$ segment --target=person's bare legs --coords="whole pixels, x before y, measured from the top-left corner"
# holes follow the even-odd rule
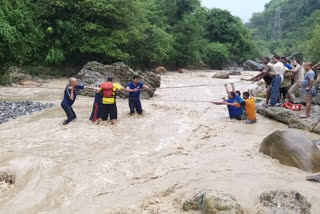
[[[117,120],[116,119],[112,119],[114,120],[111,120],[111,124],[113,125],[116,124]]]
[[[266,93],[266,105],[268,105],[271,97],[271,86],[268,86]]]
[[[311,113],[311,102],[307,102],[309,103],[306,103],[306,110],[305,117],[309,117]]]

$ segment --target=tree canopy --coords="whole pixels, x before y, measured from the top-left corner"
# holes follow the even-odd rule
[[[94,60],[104,63],[112,63],[118,61],[123,61],[135,68],[150,68],[160,65],[171,65],[177,67],[200,64],[201,60],[214,68],[220,68],[227,60],[236,60],[240,62],[251,56],[254,49],[248,29],[244,26],[239,18],[233,16],[227,11],[216,9],[210,10],[201,6],[200,0],[65,0],[0,0],[0,65],[62,65],[66,64],[77,65],[82,65],[89,61]]]

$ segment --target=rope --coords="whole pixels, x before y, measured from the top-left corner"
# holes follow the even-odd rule
[[[153,89],[160,90],[171,89],[188,88],[206,87],[208,87],[217,86],[221,84],[209,84],[211,85],[207,84],[209,85],[192,85],[180,86],[166,87],[162,87],[156,88],[150,87],[147,89]],[[53,87],[25,87],[21,86],[23,87],[7,87],[7,88],[24,89],[54,89],[64,90],[66,88],[64,87],[65,88]]]

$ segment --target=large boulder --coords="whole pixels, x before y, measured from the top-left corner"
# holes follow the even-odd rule
[[[302,111],[298,112],[294,111],[281,107],[264,107],[260,105],[256,105],[256,110],[259,114],[269,118],[283,123],[288,125],[289,128],[295,128],[309,131],[314,127],[312,126],[316,125],[312,131],[313,132],[319,134],[320,134],[320,124],[317,124],[318,121],[320,117],[320,106],[316,105],[312,106],[311,116],[308,120],[299,118],[299,114],[300,114],[304,113]]]
[[[124,87],[131,81],[134,75],[139,75],[142,82],[151,88],[148,90],[143,90],[141,94],[142,98],[148,98],[153,97],[154,93],[155,93],[156,89],[160,87],[161,77],[151,72],[134,71],[128,66],[121,62],[112,64],[113,65],[107,65],[101,64],[97,62],[90,62],[84,66],[82,70],[78,73],[77,78],[80,84],[95,86],[99,85],[105,81],[107,76],[113,76],[114,82],[118,83]],[[91,90],[83,90],[82,95],[94,96],[95,92]],[[128,93],[124,91],[119,91],[116,95],[123,98],[128,97]]]
[[[232,70],[237,70],[241,71],[244,69],[242,68],[241,67],[238,62],[233,61],[229,61],[224,63],[223,64],[221,67],[222,70],[229,70],[227,71]]]
[[[230,76],[228,71],[217,71],[213,76],[212,78],[223,79],[229,79],[229,75]]]
[[[260,152],[273,158],[278,160],[281,164],[293,167],[295,167],[307,172],[320,172],[320,150],[312,141],[308,139],[303,135],[294,130],[280,130],[273,133],[264,139],[260,146],[259,151]]]
[[[161,66],[159,67],[158,67],[154,69],[154,73],[157,74],[161,75],[167,73],[167,69],[165,67]]]
[[[275,191],[266,192],[261,194],[259,198],[259,202],[258,206],[254,210],[253,214],[311,214],[311,205],[306,199],[304,196],[297,192],[292,190],[288,191],[279,190],[275,190]]]
[[[247,60],[243,65],[244,68],[242,68],[246,71],[258,71],[262,68],[264,67],[259,63],[251,60]]]
[[[7,72],[9,73],[9,78],[11,83],[14,84],[19,85],[22,81],[31,80],[32,78],[32,77],[24,72],[23,71],[22,69],[14,66],[10,66],[12,67],[9,67]]]
[[[244,212],[240,205],[232,195],[226,194],[221,192],[210,190],[203,190],[190,199],[186,201],[183,205],[183,210],[186,211],[193,210],[197,210],[201,211],[202,214],[243,214]]]

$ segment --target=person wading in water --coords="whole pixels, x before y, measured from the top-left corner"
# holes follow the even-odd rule
[[[117,120],[117,113],[116,96],[116,92],[119,90],[126,90],[121,85],[114,83],[113,82],[113,77],[109,76],[108,78],[107,76],[107,82],[101,84],[99,90],[98,88],[97,93],[103,92],[102,106],[100,106],[100,111],[99,118],[97,122],[97,124],[99,124],[103,121],[107,120],[109,115],[110,115],[110,119],[112,124],[115,124]]]
[[[67,125],[77,117],[72,107],[76,99],[78,92],[79,89],[89,89],[96,90],[97,88],[92,87],[88,86],[80,85],[77,84],[77,79],[73,77],[71,78],[70,78],[69,82],[65,89],[64,93],[64,97],[61,103],[61,106],[65,112],[67,116],[67,121],[66,119],[63,123],[63,125]]]
[[[140,80],[139,76],[135,75],[134,77],[133,75],[133,81],[128,84],[126,89],[129,93],[129,102],[130,114],[133,115],[135,114],[135,110],[140,116],[143,112],[140,97],[141,88],[142,89],[148,89],[149,87],[141,82],[138,80]]]

